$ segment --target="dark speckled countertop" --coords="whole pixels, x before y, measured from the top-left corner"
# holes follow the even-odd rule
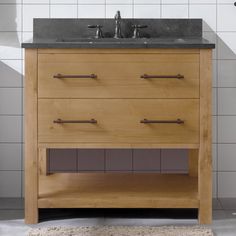
[[[207,48],[215,48],[215,44],[210,42],[202,37],[202,19],[122,19],[122,31],[124,39],[114,39],[113,37],[115,26],[115,21],[112,19],[34,19],[34,25],[33,40],[30,42],[24,42],[22,45],[23,48],[200,48],[198,49]],[[94,39],[95,30],[86,28],[90,24],[99,24],[103,25],[103,29],[104,39]],[[148,25],[148,28],[141,30],[141,39],[132,39],[133,24],[139,24]]]

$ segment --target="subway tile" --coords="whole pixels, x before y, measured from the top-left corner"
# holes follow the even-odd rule
[[[105,18],[105,6],[101,5],[78,5],[78,18]]]
[[[221,204],[223,209],[226,210],[236,210],[236,198],[234,197],[232,198],[220,198],[219,200]]]
[[[0,88],[0,115],[4,114],[11,115],[18,115],[22,114],[22,89],[20,88]]]
[[[21,116],[0,116],[0,131],[1,129],[0,136],[0,142],[21,142],[22,140],[22,134],[21,130],[22,118]]]
[[[217,198],[213,198],[212,201],[212,205],[213,211],[216,210],[223,210],[222,206],[221,205],[220,200]]]
[[[221,171],[236,171],[236,154],[235,156],[236,150],[236,144],[219,144],[218,147],[218,170]]]
[[[105,151],[105,160],[106,162],[105,167],[106,165],[106,171],[131,171],[132,169],[132,150],[130,149],[108,149],[106,150]]]
[[[77,154],[76,149],[50,149],[49,154],[49,172],[77,172]]]
[[[124,18],[132,18],[133,16],[133,6],[131,5],[106,5],[106,18],[114,18],[115,15],[118,10],[122,11],[121,12],[121,17]]]
[[[33,29],[33,19],[36,18],[48,18],[49,16],[49,5],[23,5],[23,31],[32,31]]]
[[[187,170],[188,168],[188,152],[187,150],[177,149],[172,149],[166,150],[168,149],[163,149],[161,152],[161,169],[162,171],[169,170]]]
[[[212,119],[212,141],[213,143],[217,143],[218,128],[217,125],[218,124],[217,120],[217,116],[213,116]]]
[[[21,33],[19,32],[0,32],[0,59],[21,59],[22,55],[22,51],[20,43],[21,43]]]
[[[234,4],[235,0],[217,0],[218,4]]]
[[[217,0],[189,0],[189,4],[216,4]]]
[[[159,171],[160,169],[160,150],[158,149],[134,149],[133,152],[133,170],[136,171]]]
[[[188,0],[162,0],[162,4],[188,4]]]
[[[0,0],[0,4],[18,4],[22,3],[22,0]]]
[[[233,4],[231,5],[220,5],[218,6],[217,15],[217,30],[220,31],[236,31],[236,23],[235,25],[236,19],[236,8]]]
[[[217,88],[213,88],[212,91],[212,115],[217,115]]]
[[[0,10],[0,14],[1,18],[0,23],[0,31],[21,31],[22,27],[22,25],[21,18],[22,20],[21,13],[21,6],[19,5],[1,5]],[[3,19],[5,20],[2,20]]]
[[[219,172],[218,175],[218,197],[221,198],[231,198],[236,196],[236,172]]]
[[[188,9],[189,9],[188,5],[162,5],[162,18],[188,18]]]
[[[107,0],[78,0],[78,4],[105,4],[105,1]]]
[[[235,78],[236,70],[236,60],[219,60],[218,63],[218,86],[221,87],[236,87],[236,76]]]
[[[50,2],[51,1],[51,2],[54,0],[27,0],[23,0],[23,4],[49,4]]]
[[[0,201],[0,210],[23,210],[24,208],[24,199],[22,198],[14,198],[10,197],[12,198],[1,198]]]
[[[236,143],[236,116],[219,116],[218,119],[218,142],[221,143]]]
[[[236,88],[219,88],[218,91],[218,111],[219,115],[236,115]]]
[[[156,18],[160,18],[160,5],[135,5],[134,8],[134,17],[137,18],[149,18],[147,17]]]
[[[11,170],[21,170],[21,144],[5,144],[1,143],[0,146],[0,170],[6,170],[4,171]]]
[[[203,23],[203,30],[206,31],[216,31],[216,5],[189,5],[189,18],[202,18],[204,22]],[[210,11],[210,15],[209,13]]]
[[[1,73],[0,80],[0,87],[21,87],[22,83],[22,60],[1,60],[0,63],[0,75]]]
[[[0,210],[0,220],[3,221],[17,220],[21,220],[24,219],[24,210],[15,210],[9,209],[7,210]],[[8,227],[3,227],[5,228],[1,229],[1,232],[3,232],[3,235],[9,235],[10,231]],[[22,231],[22,234],[25,234],[28,230],[22,227],[22,229],[18,229],[17,232],[18,235],[20,235]]]
[[[0,189],[1,189],[0,193],[0,197],[6,198],[9,197],[21,197],[21,171],[0,171]]]
[[[63,5],[70,4],[77,4],[77,0],[50,0],[50,4],[52,5],[53,4],[65,4]],[[81,0],[78,0],[79,3]],[[88,1],[90,0],[86,0]]]
[[[216,51],[217,51],[217,34],[214,32],[203,31],[203,37],[216,45],[216,47],[214,50],[213,48],[213,53],[212,58],[215,59],[217,58]]]
[[[103,149],[78,149],[78,170],[81,171],[104,171],[105,169],[105,150]]]
[[[133,2],[133,0],[106,0],[106,4],[132,4]]]
[[[50,8],[50,14],[51,18],[77,18],[77,5],[51,5]]]
[[[217,171],[217,163],[218,155],[217,148],[217,144],[212,144],[212,167],[213,171]]]
[[[218,34],[218,59],[236,59],[236,32],[221,32],[219,33]]]
[[[161,2],[161,0],[134,0],[134,5],[137,4],[160,4]]]
[[[212,175],[212,197],[214,198],[218,198],[218,189],[217,176],[217,172],[213,172]]]

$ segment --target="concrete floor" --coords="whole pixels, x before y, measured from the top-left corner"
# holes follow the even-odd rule
[[[197,224],[197,212],[194,210],[145,210],[140,209],[134,210],[95,210],[91,209],[85,210],[46,210],[40,211],[40,223],[32,226],[25,225],[23,220],[24,216],[23,203],[23,199],[0,199],[0,236],[26,236],[28,230],[32,227],[63,226],[81,226],[104,225],[148,225],[152,226],[171,225],[190,225]],[[214,199],[213,204],[213,219],[212,228],[216,236],[236,236],[236,199]]]

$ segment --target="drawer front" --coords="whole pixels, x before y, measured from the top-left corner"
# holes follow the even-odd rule
[[[104,99],[40,99],[38,106],[39,111],[38,118],[38,139],[40,143],[48,143],[52,142],[57,143],[71,143],[75,142],[86,143],[125,143],[129,144],[142,143],[159,143],[194,144],[199,143],[199,99]],[[152,122],[175,122],[177,123],[147,123]],[[179,119],[183,120],[184,124],[176,121]]]
[[[199,54],[106,54],[39,54],[38,65],[38,93],[40,98],[199,98]],[[158,78],[140,78],[145,74],[149,76]],[[59,75],[63,78],[53,78]],[[178,75],[181,75],[185,78],[178,78]],[[95,78],[90,75],[95,75]]]

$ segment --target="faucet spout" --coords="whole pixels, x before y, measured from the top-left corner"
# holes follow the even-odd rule
[[[116,15],[115,16],[115,24],[116,22],[115,33],[114,38],[118,39],[123,37],[121,31],[121,16],[120,11],[117,11]]]

